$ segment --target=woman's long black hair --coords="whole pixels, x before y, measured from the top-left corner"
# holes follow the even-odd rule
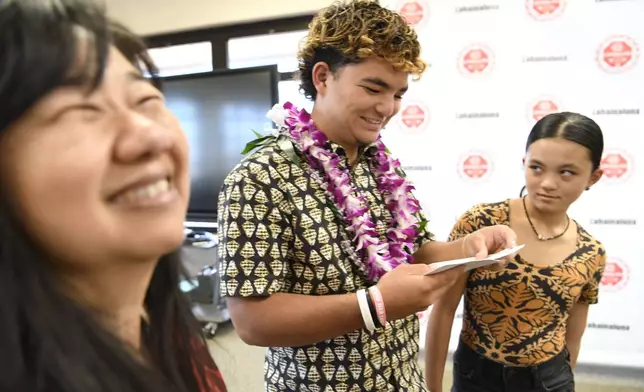
[[[47,257],[32,240],[12,208],[6,190],[0,186],[0,392],[175,392],[224,391],[223,381],[204,390],[209,383],[207,374],[216,370],[189,303],[179,288],[182,270],[178,251],[162,257],[155,269],[145,300],[148,317],[142,332],[143,345],[149,354],[150,363],[142,363],[133,357],[120,340],[101,326],[87,310],[58,291],[54,275],[49,270]],[[153,74],[154,69],[142,43],[126,29],[109,21],[101,7],[89,0],[0,0],[0,143],[6,129],[44,96],[59,86],[70,83],[89,82],[95,86],[100,84],[110,45],[115,45],[133,64],[145,66]],[[91,43],[91,50],[87,52],[86,67],[79,71],[77,65],[79,50],[79,30]]]

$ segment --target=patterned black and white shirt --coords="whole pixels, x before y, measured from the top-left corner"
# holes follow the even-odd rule
[[[322,295],[351,293],[372,285],[361,268],[352,261],[342,247],[340,231],[348,229],[346,223],[334,213],[333,202],[326,195],[322,186],[307,174],[304,158],[297,164],[281,149],[279,142],[269,142],[240,163],[228,176],[220,194],[218,211],[222,286],[222,296],[261,297],[280,292],[307,295]],[[418,351],[419,319],[415,315],[392,321],[372,333],[363,328],[327,341],[302,347],[269,347],[265,360],[266,391],[318,391],[322,392],[375,391],[427,391],[417,361]],[[375,147],[363,149],[357,162],[351,169],[352,184],[368,198],[373,221],[377,224],[377,231],[383,238],[392,217],[385,204],[369,166]],[[349,164],[343,149],[334,143],[328,143],[327,147],[340,156],[345,167]],[[427,241],[433,240],[433,235],[424,228],[416,241],[416,249]]]

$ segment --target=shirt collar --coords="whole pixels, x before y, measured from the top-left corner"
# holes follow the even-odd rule
[[[368,145],[360,147],[358,153],[358,158],[365,157],[369,158],[374,156],[377,150],[376,141]],[[343,147],[336,143],[332,141],[327,141],[330,151],[336,154],[343,159],[346,158],[346,153]]]

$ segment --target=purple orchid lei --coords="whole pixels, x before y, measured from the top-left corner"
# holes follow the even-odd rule
[[[348,225],[348,231],[354,234],[355,251],[362,253],[362,258],[368,278],[374,281],[400,264],[411,261],[415,238],[418,234],[419,220],[416,214],[420,209],[419,202],[409,194],[415,188],[400,175],[397,170],[400,166],[399,161],[391,157],[379,136],[375,145],[377,149],[372,159],[371,165],[379,189],[393,218],[387,232],[386,241],[382,241],[376,231],[376,226],[370,217],[368,201],[352,184],[348,168],[340,168],[340,157],[325,147],[329,141],[326,135],[317,128],[306,110],[300,110],[288,101],[281,107],[277,105],[266,115],[280,127],[278,133],[286,135],[303,154],[311,168],[323,172],[325,186]]]

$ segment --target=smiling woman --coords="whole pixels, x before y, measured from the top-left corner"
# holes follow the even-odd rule
[[[0,391],[112,392],[177,391],[181,392],[226,391],[222,379],[209,353],[187,300],[179,290],[181,266],[177,251],[183,242],[183,223],[189,198],[187,144],[177,120],[165,106],[162,93],[142,74],[141,66],[154,75],[154,67],[141,41],[122,26],[108,21],[102,9],[89,0],[12,0],[0,2],[0,102],[4,102],[0,117],[0,350]]]

